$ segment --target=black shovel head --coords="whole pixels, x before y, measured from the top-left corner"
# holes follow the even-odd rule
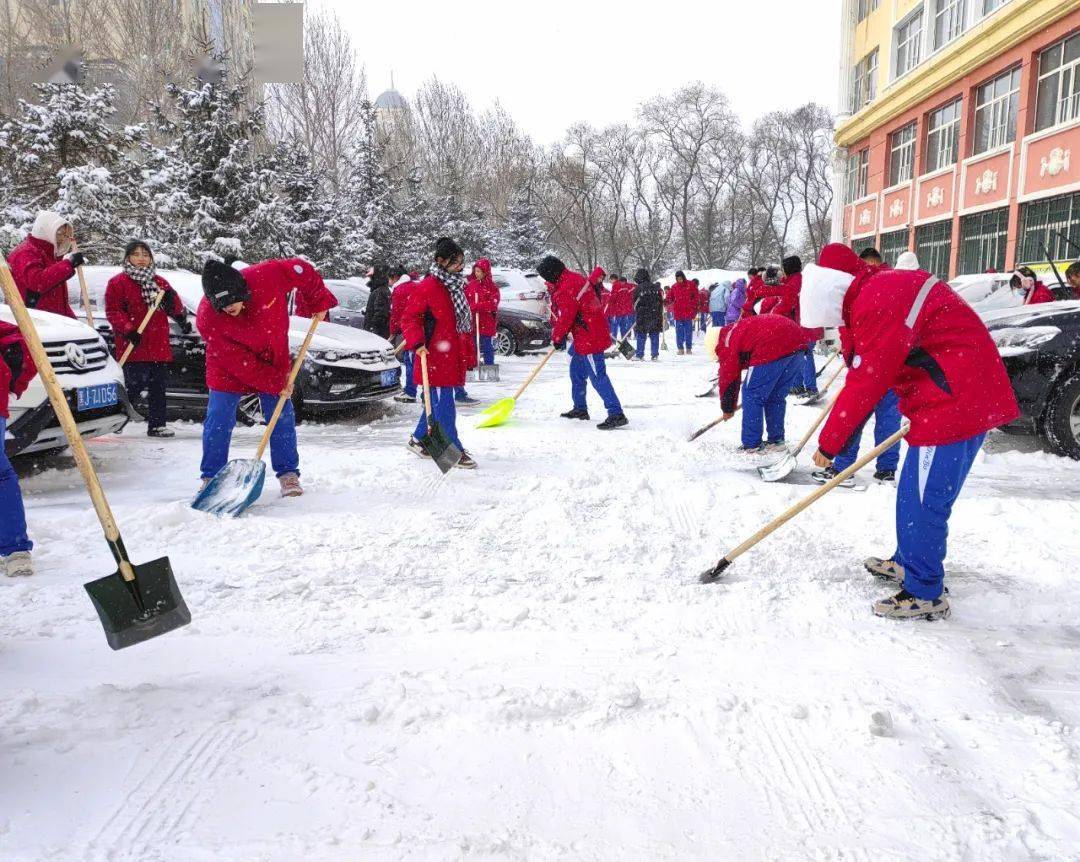
[[[628,338],[623,338],[618,342],[617,349],[624,359],[631,360],[636,354],[636,350],[630,343]]]
[[[455,445],[438,423],[429,420],[429,426],[428,433],[420,442],[424,450],[435,462],[442,472],[446,474],[458,464],[463,454],[460,448]]]
[[[158,636],[190,623],[191,614],[178,588],[168,558],[161,558],[141,565],[132,564],[136,580],[130,583],[124,580],[119,571],[84,585],[100,617],[109,646],[115,651]]]

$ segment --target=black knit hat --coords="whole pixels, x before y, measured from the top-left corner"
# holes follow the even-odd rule
[[[242,274],[234,268],[214,259],[207,259],[202,274],[203,292],[215,310],[220,311],[237,302],[245,302],[250,300],[250,290]]]
[[[436,243],[434,253],[434,258],[443,260],[452,261],[464,255],[462,248],[452,239],[448,237],[441,237]]]
[[[676,280],[682,279],[685,280],[685,275],[684,271],[680,270],[676,271],[675,276]]]
[[[796,256],[791,256],[786,258],[782,262],[782,268],[785,275],[791,276],[802,272],[802,262],[800,257]]]
[[[124,258],[125,262],[135,250],[140,248],[146,251],[146,253],[153,259],[153,252],[147,242],[139,239],[132,239],[126,244],[124,251]]]
[[[554,256],[548,255],[536,267],[537,272],[547,283],[555,283],[567,268],[561,260]]]
[[[636,284],[641,285],[651,285],[651,277],[647,268],[637,268],[634,279]]]

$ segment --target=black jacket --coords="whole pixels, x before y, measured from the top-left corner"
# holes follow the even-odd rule
[[[639,282],[634,291],[634,304],[636,317],[635,332],[641,334],[661,333],[663,326],[663,299],[659,286],[650,281]]]
[[[387,286],[379,286],[371,289],[365,311],[364,328],[368,331],[389,340],[390,331],[391,292]]]

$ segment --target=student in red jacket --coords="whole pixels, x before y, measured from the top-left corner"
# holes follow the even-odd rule
[[[613,338],[621,338],[629,333],[634,324],[634,285],[624,280],[622,276],[614,276],[609,304],[610,310],[613,314],[615,325],[612,335]]]
[[[7,256],[14,280],[27,307],[58,314],[72,318],[77,317],[68,302],[67,282],[85,261],[84,256],[78,251],[71,223],[62,216],[50,211],[40,211],[37,216],[30,235]]]
[[[403,335],[403,317],[413,288],[417,282],[399,265],[391,269],[390,279],[392,283],[390,325],[390,333],[395,345],[399,345]],[[414,353],[407,349],[401,351],[400,356],[403,367],[403,392],[395,396],[394,400],[400,403],[416,403],[417,389],[413,374]]]
[[[1031,305],[1057,301],[1055,296],[1036,276],[1033,270],[1028,267],[1020,267],[1013,275],[1010,281],[1010,287],[1014,290],[1022,291],[1024,305]]]
[[[462,457],[456,466],[463,469],[476,469],[477,463],[466,451],[457,433],[455,391],[464,385],[466,374],[466,360],[462,336],[472,329],[472,311],[465,293],[464,252],[454,240],[444,237],[436,242],[433,262],[426,277],[415,285],[403,318],[404,340],[409,349],[415,352],[414,375],[416,384],[423,385],[422,357],[426,356],[433,416],[451,440],[462,452]],[[428,457],[420,442],[428,433],[427,413],[423,411],[415,430],[408,442],[408,448],[421,457]]]
[[[588,420],[587,395],[587,383],[591,383],[602,399],[608,414],[607,419],[596,427],[602,430],[611,430],[627,425],[628,421],[606,371],[605,352],[613,342],[592,284],[583,275],[567,269],[561,260],[553,256],[547,256],[537,265],[537,272],[548,283],[554,285],[554,305],[556,320],[552,335],[553,346],[557,349],[565,348],[568,337],[572,337],[572,345],[569,351],[573,408],[561,416],[571,419]]]
[[[909,419],[908,452],[897,491],[897,551],[890,560],[871,558],[865,564],[873,574],[900,582],[901,591],[873,606],[875,615],[898,619],[947,617],[950,603],[942,594],[949,515],[988,431],[1016,419],[1020,412],[998,350],[978,315],[948,285],[924,271],[890,270],[867,266],[847,245],[827,245],[818,257],[821,270],[803,284],[801,305],[802,321],[805,326],[848,327],[853,355],[846,383],[821,432],[813,463],[822,468],[827,467],[891,387],[899,398],[901,413]]]
[[[706,332],[710,320],[710,301],[711,289],[701,289],[699,283],[695,278],[695,284],[698,284],[699,304],[699,316],[698,320],[700,332]],[[714,285],[713,290],[719,285]]]
[[[493,281],[490,260],[481,257],[474,266],[472,276],[466,285],[466,290],[470,303],[474,310],[474,318],[478,320],[480,348],[484,365],[495,364],[493,339],[497,332],[497,318],[501,297],[500,289]]]
[[[699,301],[697,288],[693,281],[688,281],[682,270],[676,272],[675,281],[669,291],[669,300],[675,323],[677,347],[677,355],[688,355],[692,354],[693,332],[693,324],[698,312]]]
[[[264,416],[270,418],[282,393],[292,394],[292,386],[286,386],[292,360],[289,339],[289,293],[295,289],[303,296],[304,304],[315,314],[337,307],[337,300],[325,285],[320,274],[309,262],[297,258],[270,260],[238,270],[219,261],[207,260],[201,277],[205,295],[197,311],[196,325],[206,344],[206,380],[210,392],[204,425],[201,473],[204,485],[226,464],[238,406],[243,394],[258,394]],[[302,495],[293,404],[288,399],[270,438],[271,464],[280,482],[282,496],[290,497]]]
[[[754,315],[720,329],[715,353],[719,363],[718,384],[723,415],[727,420],[733,416],[737,403],[741,371],[749,369],[742,387],[742,430],[741,451],[750,454],[785,450],[786,396],[801,371],[802,352],[807,342],[807,332],[789,319],[775,315]],[[767,430],[767,440],[762,441],[763,430]]]
[[[0,570],[9,577],[29,576],[34,573],[30,552],[34,546],[28,537],[23,501],[17,476],[0,442]],[[37,372],[18,327],[0,320],[0,441],[5,439],[7,421],[9,417],[9,396],[13,394],[17,397],[23,393]]]
[[[105,313],[114,335],[114,354],[119,361],[131,343],[134,347],[123,368],[126,388],[131,395],[147,391],[147,436],[167,438],[175,435],[166,425],[166,387],[173,356],[170,340],[169,318],[173,318],[184,334],[192,332],[186,310],[180,298],[166,280],[157,274],[152,251],[145,241],[133,240],[125,247],[123,271],[108,281],[105,293]],[[160,289],[166,291],[141,336],[137,330]]]

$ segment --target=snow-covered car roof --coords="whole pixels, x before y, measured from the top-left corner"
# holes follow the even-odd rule
[[[44,311],[28,309],[29,314],[42,340],[48,342],[90,338],[98,335],[83,320],[73,319],[66,316]],[[9,306],[0,302],[0,319],[11,324],[16,324],[14,314]]]
[[[1011,326],[1024,325],[1065,313],[1080,312],[1080,300],[1066,300],[1033,305],[993,310],[979,314],[988,327],[1007,325]]]

